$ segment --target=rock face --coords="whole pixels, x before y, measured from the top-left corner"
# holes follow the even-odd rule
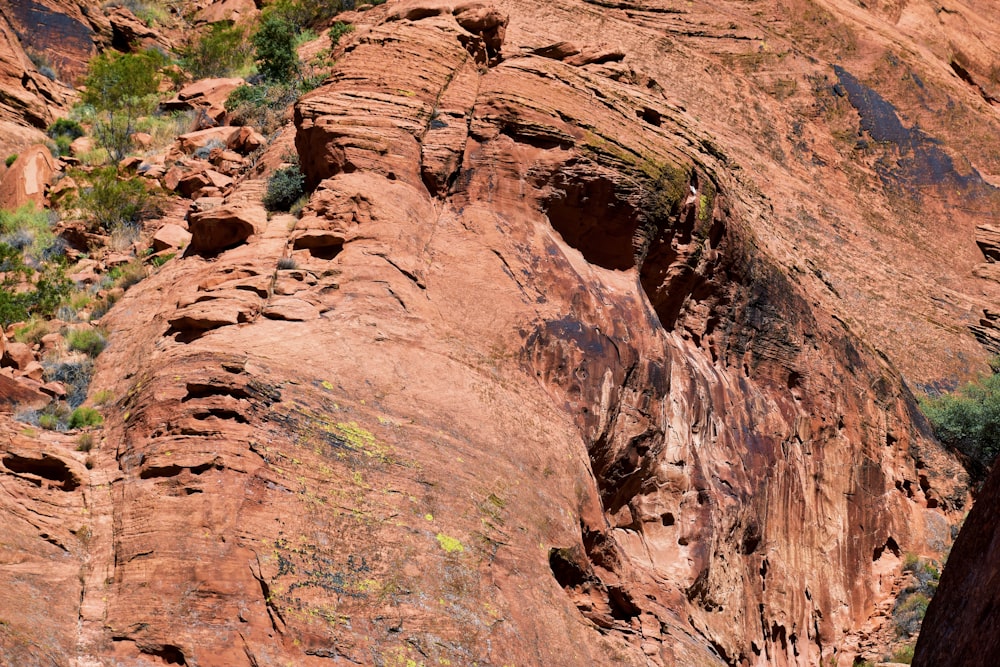
[[[46,199],[46,191],[56,170],[55,160],[48,148],[42,145],[34,145],[19,155],[0,179],[0,209],[15,209],[30,202],[40,209],[44,206]]]
[[[928,609],[916,648],[913,664],[928,667],[939,665],[952,665],[956,667],[985,667],[996,664],[1000,656],[1000,639],[993,630],[998,622],[998,591],[1000,587],[1000,542],[997,538],[1000,530],[996,516],[997,508],[1000,504],[1000,476],[994,468],[977,499],[976,504],[966,520],[950,554],[938,589]]]
[[[113,395],[102,433],[86,458],[64,434],[33,436],[0,421],[0,503],[10,536],[0,549],[0,661],[16,664],[257,666],[286,664],[847,665],[883,656],[896,637],[890,616],[907,554],[941,559],[968,504],[967,475],[931,438],[907,384],[948,384],[989,356],[975,329],[997,297],[993,227],[980,219],[998,204],[990,174],[1000,173],[988,100],[940,61],[938,42],[919,27],[920,7],[863,9],[852,3],[665,6],[661,3],[503,2],[493,5],[422,0],[382,6],[364,14],[328,82],[297,102],[294,123],[268,145],[258,164],[279,164],[293,144],[313,194],[301,217],[263,214],[261,174],[229,184],[214,205],[190,214],[190,248],[127,292],[104,320],[111,344],[99,358],[93,388]],[[177,153],[196,151],[214,138],[231,149],[264,144],[247,129],[225,128],[182,136]],[[962,154],[976,135],[982,154]]]

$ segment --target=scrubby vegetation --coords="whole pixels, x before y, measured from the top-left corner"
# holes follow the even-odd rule
[[[270,211],[289,211],[293,205],[303,194],[304,177],[298,165],[293,165],[275,171],[268,180],[267,188],[263,201],[266,209]]]
[[[72,175],[83,184],[76,203],[92,231],[113,232],[122,228],[137,228],[143,218],[152,215],[155,210],[155,205],[145,184],[136,178],[120,177],[117,167],[109,166],[85,172],[76,172]]]
[[[68,426],[72,429],[96,426],[103,424],[104,418],[95,408],[85,407],[82,406],[75,409],[71,414],[68,421]]]
[[[71,143],[76,139],[85,135],[85,131],[77,121],[70,119],[59,119],[48,127],[46,134],[52,139],[52,144],[55,148],[53,153],[60,156],[68,155]]]
[[[93,58],[90,63],[81,100],[95,109],[94,137],[115,161],[123,159],[129,151],[139,117],[151,114],[156,105],[160,76],[158,70],[166,64],[166,58],[158,51],[152,49],[139,53],[119,54],[112,52],[106,52]]]
[[[903,638],[916,637],[930,601],[937,589],[940,576],[940,571],[936,563],[912,554],[907,554],[903,564],[903,571],[911,576],[911,582],[897,597],[893,613],[893,619],[898,635]]]
[[[252,54],[247,38],[246,28],[240,25],[228,25],[224,23],[217,23],[181,50],[180,64],[195,78],[230,76],[243,73],[249,63]]]
[[[0,270],[3,274],[3,278],[0,282],[0,324],[5,327],[13,323],[26,320],[31,316],[51,317],[71,289],[71,282],[66,277],[63,263],[59,261],[46,262],[39,271],[25,263],[24,251],[5,243],[0,242]]]
[[[66,338],[69,349],[82,352],[91,357],[96,357],[103,351],[107,343],[106,337],[97,329],[88,328],[70,331]]]
[[[290,82],[299,71],[299,62],[295,47],[295,28],[293,24],[273,14],[266,15],[253,39],[259,71],[267,82]]]
[[[952,393],[921,398],[920,406],[935,430],[936,436],[945,444],[956,449],[969,459],[974,472],[982,477],[1000,452],[1000,357],[990,362],[993,373],[989,376],[965,384]]]

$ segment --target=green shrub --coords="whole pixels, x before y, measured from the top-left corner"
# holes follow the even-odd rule
[[[81,125],[77,121],[66,118],[59,118],[47,128],[46,133],[51,138],[55,138],[58,136],[67,136],[72,140],[84,136],[85,132]]]
[[[936,563],[930,560],[908,553],[904,558],[902,570],[912,576],[909,583],[897,597],[893,611],[893,622],[900,637],[914,637],[918,633],[930,601],[936,592],[940,578],[940,571]]]
[[[70,331],[67,337],[67,344],[70,349],[83,352],[92,357],[96,357],[103,351],[107,344],[106,338],[99,330],[91,328],[79,329]]]
[[[932,397],[925,397],[920,400],[920,406],[933,427],[936,436],[945,444],[956,449],[970,459],[978,476],[983,476],[1000,451],[1000,374],[994,372],[991,376],[965,384],[953,393]]]
[[[146,277],[146,270],[141,261],[137,259],[128,263],[117,266],[110,270],[106,275],[110,283],[106,287],[119,287],[126,291]]]
[[[40,410],[28,412],[17,416],[18,419],[38,426],[44,429],[60,431],[65,430],[65,428],[70,416],[70,410],[65,402],[54,401]]]
[[[21,326],[15,329],[14,334],[14,338],[16,342],[32,345],[40,342],[42,337],[50,333],[49,322],[43,319],[32,317]]]
[[[49,126],[46,132],[48,136],[52,139],[52,146],[56,147],[53,152],[57,155],[62,156],[68,155],[70,151],[70,146],[75,139],[84,136],[85,132],[80,124],[74,120],[62,118],[57,120]]]
[[[254,86],[242,85],[232,91],[225,102],[225,107],[229,115],[230,125],[251,125],[266,135],[270,135],[282,127],[288,106],[297,99],[299,92],[298,87],[291,83],[264,83]]]
[[[903,664],[912,664],[915,652],[915,643],[911,644],[908,644],[895,650],[891,657],[892,662]]]
[[[168,21],[169,15],[164,7],[160,6],[160,3],[155,0],[110,0],[101,6],[105,8],[122,6],[128,9],[141,21],[148,27],[152,27],[155,23],[163,24]]]
[[[4,163],[5,161],[5,166],[9,168],[18,158],[18,154],[14,153],[16,154],[11,154],[6,157]]]
[[[247,39],[245,27],[238,25],[230,25],[220,22],[212,25],[209,31],[204,33],[181,52],[181,65],[197,78],[228,76],[246,67],[250,59],[251,49]]]
[[[287,22],[298,32],[320,25],[339,13],[354,6],[354,0],[278,0],[264,9],[264,18],[277,18]]]
[[[142,116],[151,113],[156,106],[159,81],[158,69],[166,64],[166,58],[156,50],[150,49],[141,53],[118,54],[106,52],[91,59],[81,98],[84,104],[90,105],[97,113],[97,121],[94,126],[94,137],[116,162],[125,157],[131,146],[137,120]]]
[[[96,409],[89,407],[76,407],[70,416],[68,425],[70,429],[84,428],[103,424],[104,418]]]
[[[22,251],[5,243],[0,243],[0,271],[4,274],[0,286],[0,324],[4,327],[15,322],[27,320],[30,316],[51,317],[70,292],[73,283],[66,277],[63,265],[56,261],[45,263],[39,271],[25,264]]]
[[[269,14],[265,17],[253,39],[258,65],[258,70],[268,82],[290,82],[298,72],[298,58],[295,48],[295,29],[293,24],[273,14]]]
[[[176,253],[166,253],[168,254],[154,256],[151,260],[151,264],[155,267],[158,268],[162,266],[168,262],[176,256]]]
[[[56,415],[51,413],[43,413],[38,415],[38,425],[42,428],[48,430],[59,430],[61,425],[60,421]]]
[[[264,207],[270,211],[288,211],[303,194],[304,176],[297,164],[275,171],[268,180],[266,193],[263,198]]]
[[[338,21],[331,26],[328,32],[331,45],[331,49],[336,47],[342,37],[355,29],[353,25]]]
[[[61,254],[61,247],[57,247],[57,240],[51,229],[56,219],[54,212],[36,208],[32,201],[13,211],[0,210],[0,241],[24,252],[29,259],[37,263]]]
[[[120,227],[128,227],[137,228],[142,219],[150,213],[151,204],[149,191],[141,180],[136,178],[119,178],[116,166],[95,169],[88,174],[78,172],[73,175],[87,184],[82,189],[77,202],[92,231],[111,232]]]

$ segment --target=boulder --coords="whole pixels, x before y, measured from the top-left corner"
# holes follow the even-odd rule
[[[158,252],[170,249],[179,249],[187,246],[192,237],[191,233],[179,225],[171,223],[167,223],[160,227],[154,235],[152,239],[152,245],[155,251]]]
[[[245,128],[229,126],[222,126],[220,127],[214,127],[180,135],[177,139],[177,145],[182,152],[189,154],[198,149],[206,146],[213,142],[221,146],[228,146],[233,139]]]
[[[261,134],[249,126],[243,126],[238,128],[238,132],[231,136],[228,142],[228,148],[241,154],[246,155],[266,145],[268,140]]]
[[[225,21],[239,24],[253,21],[260,14],[257,6],[253,0],[223,0],[210,4],[199,11],[195,16],[195,21],[199,23],[216,23]]]
[[[224,103],[229,94],[237,87],[245,83],[243,79],[237,78],[215,78],[197,81],[181,89],[174,98],[161,102],[161,108],[168,110],[187,110],[196,109],[205,114],[212,119],[211,125],[215,125],[225,114]]]
[[[30,361],[21,372],[22,375],[36,381],[42,382],[44,371],[42,364],[37,361]]]
[[[94,142],[92,138],[83,136],[72,141],[69,148],[70,154],[78,157],[83,154],[92,151],[94,148]]]
[[[53,398],[60,400],[65,399],[67,392],[64,385],[60,382],[54,381],[43,384],[39,388],[40,391]]]
[[[0,374],[0,411],[9,413],[26,409],[40,409],[49,403],[50,397],[39,389],[4,374]]]
[[[13,367],[19,370],[26,370],[29,364],[35,361],[34,355],[31,349],[27,344],[14,341],[9,341],[0,361],[0,365],[7,367]]]
[[[0,208],[15,209],[29,202],[33,202],[38,207],[44,206],[46,190],[51,183],[54,174],[57,170],[56,162],[48,148],[41,144],[33,146],[22,152],[0,179]]]
[[[287,297],[272,300],[264,309],[262,314],[269,319],[292,321],[306,321],[318,318],[320,314],[318,308],[314,305],[301,299]]]
[[[267,223],[266,211],[260,206],[241,206],[225,205],[202,212],[192,213],[189,220],[189,226],[191,234],[191,250],[197,253],[213,253],[243,243],[251,236],[264,230]]]

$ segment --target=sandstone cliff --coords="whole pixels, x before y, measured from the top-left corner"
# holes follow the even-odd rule
[[[421,0],[388,4],[353,16],[358,25],[329,80],[296,104],[294,118],[260,158],[270,166],[295,149],[314,191],[301,217],[263,214],[261,170],[236,183],[220,209],[191,216],[192,248],[129,291],[104,321],[111,334],[92,386],[116,397],[100,440],[88,455],[74,451],[70,435],[28,433],[6,421],[0,501],[11,530],[0,552],[0,661],[11,664],[137,665],[426,664],[844,665],[885,655],[897,637],[889,617],[906,553],[942,559],[968,503],[967,475],[933,440],[916,408],[910,387],[948,383],[978,368],[998,342],[990,305],[998,294],[989,221],[998,199],[989,174],[999,173],[990,81],[992,10],[912,3],[867,9],[839,3],[463,3]]]

